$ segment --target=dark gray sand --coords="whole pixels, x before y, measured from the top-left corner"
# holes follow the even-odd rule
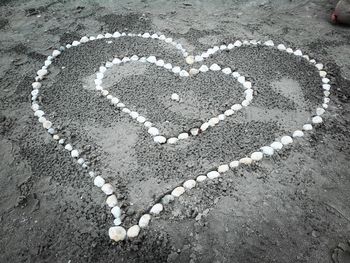
[[[192,2],[136,1],[44,1],[9,1],[0,2],[0,84],[0,262],[304,262],[350,262],[350,135],[349,131],[350,109],[350,28],[333,27],[328,20],[333,1],[219,1]],[[324,64],[333,84],[330,107],[324,117],[324,124],[280,153],[255,165],[228,172],[221,178],[206,183],[182,196],[166,208],[164,213],[152,220],[150,226],[135,239],[115,244],[109,240],[107,233],[113,219],[104,202],[105,196],[64,150],[52,140],[33,116],[30,107],[31,83],[36,72],[52,49],[81,37],[116,30],[136,33],[159,32],[176,40],[192,53],[199,54],[210,47],[240,39],[272,39],[302,50]],[[91,166],[115,185],[120,203],[125,208],[124,221],[127,227],[137,222],[138,217],[161,196],[185,180],[206,173],[219,165],[244,156],[282,136],[302,127],[322,100],[320,81],[315,68],[293,56],[263,47],[245,47],[215,55],[204,64],[217,63],[237,70],[253,82],[256,93],[249,107],[199,136],[174,145],[155,145],[145,129],[124,114],[113,108],[94,91],[94,75],[98,67],[115,56],[154,55],[176,65],[187,68],[180,53],[168,45],[158,41],[127,37],[114,40],[109,44],[103,39],[65,51],[54,63],[51,73],[44,82],[42,102],[45,110],[64,135],[91,160]],[[130,107],[150,119],[168,136],[175,136],[222,112],[243,97],[243,88],[231,78],[221,73],[211,72],[184,79],[152,65],[133,62],[107,71],[106,85]],[[176,91],[182,98],[181,104],[170,101],[170,95]]]

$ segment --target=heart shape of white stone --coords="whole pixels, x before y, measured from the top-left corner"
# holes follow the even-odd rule
[[[253,97],[253,92],[251,88],[251,83],[245,80],[245,77],[227,67],[222,69],[216,64],[209,66],[202,65],[199,69],[193,68],[188,72],[178,67],[174,67],[170,64],[151,56],[147,58],[140,58],[135,55],[129,58],[125,57],[121,59],[116,58],[106,63],[105,67],[101,67],[95,80],[96,88],[110,101],[112,105],[117,107],[148,128],[148,132],[154,136],[154,140],[159,143],[175,143],[179,139],[185,139],[191,135],[195,136],[200,131],[205,131],[208,127],[216,125],[219,121],[224,119],[243,107],[248,106]],[[245,99],[240,104],[236,104],[222,114],[205,122],[199,127],[192,129],[189,134],[181,134],[176,138],[166,138],[158,134],[158,129],[152,126],[151,122],[147,121],[145,117],[141,116],[136,112],[131,111],[122,103],[101,86],[104,72],[110,67],[116,64],[125,63],[131,60],[153,63],[157,66],[165,68],[183,77],[186,77],[210,70],[217,71],[221,71],[225,74],[235,77],[246,88]],[[148,212],[140,217],[138,225],[131,226],[128,230],[120,226],[121,222],[120,217],[122,212],[118,205],[117,197],[113,194],[114,190],[113,186],[105,181],[101,176],[96,175],[94,171],[88,166],[88,161],[81,157],[78,149],[74,149],[72,145],[66,142],[66,139],[58,134],[51,121],[47,118],[38,101],[39,92],[42,86],[41,82],[49,72],[48,69],[54,59],[58,56],[67,48],[71,48],[96,39],[104,39],[117,38],[125,36],[158,39],[172,45],[181,51],[184,56],[187,63],[190,64],[201,61],[219,51],[224,50],[228,50],[239,47],[243,45],[248,45],[252,46],[263,45],[273,48],[275,45],[271,39],[263,43],[255,40],[247,41],[239,41],[226,45],[216,46],[197,56],[190,56],[182,46],[171,39],[161,35],[146,33],[142,34],[122,33],[116,32],[112,34],[108,33],[103,35],[101,34],[96,37],[90,37],[84,36],[78,41],[74,41],[59,50],[54,50],[51,55],[47,57],[43,67],[38,71],[35,80],[32,84],[33,89],[32,93],[32,110],[39,121],[52,137],[68,151],[78,164],[85,168],[90,177],[94,178],[94,184],[102,190],[107,196],[106,203],[111,208],[111,212],[115,218],[114,222],[114,226],[109,229],[109,235],[112,240],[117,241],[124,240],[126,237],[131,238],[138,236],[140,229],[148,226],[151,219],[151,215],[156,215],[160,214],[166,204],[193,188],[199,183],[201,183],[208,179],[215,179],[230,169],[235,169],[240,165],[247,165],[262,160],[264,156],[271,156],[277,151],[282,150],[284,146],[291,144],[295,138],[304,136],[304,132],[312,130],[314,125],[320,124],[323,121],[321,117],[327,108],[330,101],[329,97],[331,87],[329,83],[331,81],[326,77],[327,73],[323,68],[323,64],[317,63],[314,59],[310,59],[308,55],[304,55],[299,49],[295,50],[288,48],[282,44],[277,45],[278,50],[301,57],[316,67],[321,78],[321,90],[323,90],[324,97],[322,102],[311,119],[311,123],[304,124],[301,130],[297,130],[292,133],[291,136],[287,135],[280,138],[269,145],[263,146],[258,150],[238,160],[234,160],[227,164],[223,164],[204,175],[188,180],[174,188],[170,195],[168,194],[163,196],[162,201],[153,205]]]

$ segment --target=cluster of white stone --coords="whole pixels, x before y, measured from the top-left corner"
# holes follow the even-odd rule
[[[202,65],[198,68],[192,68],[188,71],[182,69],[178,66],[174,66],[170,63],[168,63],[161,59],[159,59],[154,56],[144,57],[140,57],[137,55],[133,55],[129,57],[115,58],[111,61],[107,61],[104,66],[101,66],[96,74],[96,78],[94,81],[96,86],[96,90],[102,94],[110,103],[112,105],[128,115],[133,119],[145,127],[153,138],[154,142],[162,144],[166,143],[170,144],[174,144],[181,140],[187,139],[191,136],[195,136],[207,130],[208,128],[216,126],[220,121],[224,121],[227,117],[231,116],[236,112],[249,105],[253,99],[253,94],[252,83],[239,73],[236,71],[233,72],[229,67],[222,68],[215,63],[210,66]],[[133,61],[137,61],[143,63],[150,63],[170,71],[175,74],[179,75],[181,77],[187,77],[199,74],[200,73],[210,71],[221,72],[236,79],[244,88],[244,100],[241,102],[233,105],[222,113],[202,123],[200,127],[194,127],[188,132],[183,132],[174,137],[168,138],[161,134],[159,129],[149,120],[136,111],[130,109],[118,98],[110,93],[107,89],[102,86],[106,71],[114,65],[121,65]],[[173,93],[171,99],[178,102],[180,99],[179,94]],[[194,59],[188,60],[188,58],[193,56],[188,56],[186,59],[187,63],[193,63]]]
[[[96,186],[100,188],[107,195],[106,202],[114,218],[114,226],[109,229],[109,235],[112,240],[118,241],[138,236],[140,229],[148,226],[152,216],[160,214],[164,209],[165,205],[192,189],[202,182],[220,177],[224,173],[241,165],[249,165],[260,161],[266,156],[270,156],[286,147],[299,137],[303,137],[305,132],[312,130],[314,126],[322,123],[322,116],[330,101],[329,97],[331,88],[323,64],[319,63],[305,55],[298,49],[287,48],[282,44],[277,45],[276,49],[302,58],[314,65],[319,72],[324,97],[320,107],[316,109],[315,114],[310,118],[310,122],[303,125],[302,129],[294,131],[291,135],[286,135],[277,139],[269,145],[264,146],[249,155],[222,165],[204,175],[186,181],[173,189],[171,193],[164,196],[160,202],[153,205],[149,212],[141,216],[137,225],[132,226],[126,230],[121,224],[121,212],[113,186],[91,169],[87,160],[80,156],[79,150],[74,148],[72,144],[59,134],[39,104],[40,91],[42,87],[42,81],[49,73],[48,69],[55,58],[65,50],[96,39],[111,38],[116,38],[124,36],[136,36],[144,38],[159,39],[171,44],[181,51],[185,58],[187,64],[191,64],[201,61],[220,50],[230,49],[244,45],[264,45],[270,47],[275,47],[274,41],[269,40],[263,43],[255,40],[247,41],[237,41],[232,44],[215,46],[199,56],[189,56],[184,48],[179,44],[163,35],[137,34],[115,32],[111,34],[98,35],[97,37],[83,37],[79,40],[53,51],[51,55],[47,57],[42,68],[38,71],[32,86],[32,108],[34,115],[55,141],[62,145],[65,150],[86,170]],[[148,62],[172,71],[180,76],[186,77],[208,71],[220,71],[237,79],[245,87],[245,100],[233,106],[221,114],[189,132],[194,136],[210,127],[215,125],[243,107],[248,106],[253,97],[252,85],[245,77],[227,67],[223,68],[216,64],[211,65],[210,67],[203,65],[197,69],[193,67],[188,73],[177,66],[173,66],[153,56],[139,58],[137,55],[120,59],[116,58],[100,67],[95,80],[96,88],[114,105],[148,128],[148,132],[153,136],[155,141],[161,143],[175,143],[179,140],[188,138],[191,134],[187,133],[180,133],[177,138],[164,138],[159,135],[159,130],[137,112],[129,110],[125,105],[101,86],[105,71],[114,65],[132,61]]]

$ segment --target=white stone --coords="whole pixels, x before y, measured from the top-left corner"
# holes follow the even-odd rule
[[[65,147],[66,150],[71,151],[73,150],[73,148],[71,144],[66,144]]]
[[[290,48],[287,48],[286,51],[287,53],[292,54],[293,52],[294,51]]]
[[[235,160],[235,161],[230,162],[229,166],[232,168],[235,168],[239,166],[239,161]]]
[[[164,68],[169,69],[169,70],[172,69],[172,65],[170,63],[166,63],[165,65],[164,63]]]
[[[319,115],[319,116],[324,114],[325,112],[326,111],[322,108],[317,108],[316,110],[316,114]]]
[[[192,64],[196,61],[195,60],[193,56],[188,56],[188,58],[187,56],[185,60],[186,62],[186,63],[191,65]]]
[[[142,38],[149,38],[150,36],[150,34],[148,33],[144,33],[142,36]]]
[[[232,72],[232,70],[231,69],[227,67],[227,68],[222,69],[222,72],[225,74],[231,74]]]
[[[178,140],[178,138],[173,137],[171,138],[170,138],[167,140],[168,144],[175,144]]]
[[[78,150],[75,149],[71,151],[71,155],[73,158],[77,158],[79,155],[79,154]]]
[[[43,127],[46,129],[48,129],[52,127],[52,123],[49,121],[47,120],[43,122]]]
[[[227,110],[224,112],[225,117],[226,116],[230,116],[234,114],[234,111],[231,109]]]
[[[295,50],[294,53],[294,55],[298,56],[302,56],[302,54],[301,50],[297,49],[299,50]]]
[[[200,128],[203,132],[204,131],[208,129],[209,127],[209,123],[206,122],[202,124]]]
[[[117,38],[121,36],[121,34],[120,33],[116,31],[116,32],[113,33],[112,37]]]
[[[195,187],[196,183],[196,181],[192,179],[188,180],[183,183],[183,187],[187,189],[191,189]]]
[[[286,49],[285,45],[281,44],[280,44],[277,46],[278,50],[282,51],[286,50]]]
[[[126,236],[126,230],[122,227],[118,226],[114,226],[109,228],[109,235],[110,239],[111,239],[117,242],[120,241],[124,240]]]
[[[252,83],[248,81],[245,81],[243,84],[244,88],[249,89],[251,89],[252,85]]]
[[[121,225],[121,223],[122,223],[120,218],[116,218],[113,220],[113,224],[117,226]]]
[[[323,123],[321,122],[323,121],[322,118],[320,116],[316,116],[312,118],[312,122],[315,124]]]
[[[155,56],[149,56],[146,60],[150,63],[155,63],[157,60]]]
[[[220,120],[216,117],[212,118],[208,121],[208,123],[209,125],[213,127],[214,126],[218,124]]]
[[[280,141],[282,141],[280,142],[284,145],[287,145],[293,143],[293,141],[292,137],[288,136],[283,136]]]
[[[274,46],[274,42],[271,40],[269,40],[265,42],[264,45],[269,46]]]
[[[106,33],[105,36],[105,38],[111,38],[112,36],[112,34],[108,33]]]
[[[172,72],[176,74],[180,73],[181,72],[181,68],[178,66],[176,66],[172,68]]]
[[[261,149],[265,155],[266,155],[270,156],[274,154],[274,149],[272,147],[268,146],[265,146],[261,147]]]
[[[303,137],[304,135],[303,131],[299,130],[295,130],[297,131],[294,131],[292,137],[296,138],[299,137]]]
[[[136,119],[139,115],[137,112],[133,111],[132,112],[131,110],[130,115],[132,119]]]
[[[137,237],[140,231],[140,227],[137,225],[133,225],[135,226],[130,227],[127,232],[127,236],[130,238],[134,238]]]
[[[56,57],[60,55],[62,53],[58,50],[54,50],[52,54],[53,57]]]
[[[181,70],[179,74],[180,77],[188,77],[189,75],[189,73],[185,70]]]
[[[112,194],[114,190],[112,185],[108,183],[105,183],[101,188],[101,189],[106,195],[110,195]]]
[[[118,203],[117,198],[115,195],[111,195],[107,197],[106,202],[109,207],[115,207],[117,204]]]
[[[226,119],[226,115],[224,114],[220,114],[220,116],[219,114],[217,118],[221,121],[225,120]]]
[[[163,205],[160,203],[155,204],[152,208],[151,207],[150,213],[157,215],[158,214],[163,210]]]
[[[242,105],[238,104],[234,104],[231,108],[232,110],[237,111],[241,110],[242,109]]]
[[[143,214],[145,215],[142,215],[140,219],[138,224],[140,228],[144,228],[148,226],[151,219],[151,215],[147,214]]]
[[[140,123],[144,123],[146,120],[146,118],[142,116],[139,116],[135,119]]]
[[[144,126],[148,128],[150,128],[152,125],[152,123],[148,121],[146,121],[145,123],[144,121]]]
[[[121,214],[121,210],[120,207],[116,206],[114,206],[111,210],[112,215],[116,218],[120,218]]]
[[[131,112],[131,110],[127,108],[123,108],[122,111],[123,112],[127,114],[130,114]]]
[[[323,64],[319,63],[314,66],[319,70],[322,70],[323,68]]]
[[[322,82],[326,84],[330,82],[331,81],[327,78],[322,78]]]
[[[329,84],[323,84],[322,87],[323,89],[329,91],[331,87],[331,85]]]
[[[200,72],[206,72],[210,69],[205,65],[202,65],[199,69]]]
[[[231,49],[230,50],[234,48],[234,45],[231,43],[230,42],[227,46],[227,49]]]
[[[192,76],[196,75],[200,72],[199,69],[193,68],[192,67],[189,71],[189,74]]]
[[[207,173],[207,177],[210,179],[214,179],[220,176],[219,172],[215,171],[210,171],[212,172]]]
[[[130,60],[132,61],[136,61],[140,58],[136,55],[134,55],[130,57]],[[157,62],[158,62],[158,61],[157,60]]]
[[[172,196],[177,197],[181,196],[185,191],[185,188],[180,186],[178,187],[176,187],[171,193]]]
[[[281,150],[283,148],[283,144],[280,142],[276,142],[278,141],[274,142],[269,146],[275,150]]]
[[[38,89],[43,85],[39,82],[33,82],[32,85],[33,89]]]
[[[242,158],[238,161],[242,164],[247,164],[247,165],[251,164],[253,160],[252,159],[248,157],[243,157],[245,158]]]
[[[186,139],[190,136],[189,135],[188,133],[182,133],[178,135],[178,138],[179,140]]]
[[[243,76],[239,76],[237,79],[239,83],[243,84],[245,81],[245,77]]]
[[[46,120],[46,118],[44,117],[39,117],[38,121],[41,123],[44,123]]]
[[[327,74],[327,72],[325,71],[319,71],[320,78],[321,77],[325,77]]]
[[[201,56],[197,56],[199,55],[195,56],[195,61],[198,62],[203,61],[203,57]]]
[[[233,77],[237,78],[241,75],[237,72],[233,72],[232,75]]]
[[[238,40],[234,42],[236,43],[233,44],[234,47],[238,47],[242,46],[242,42]]]
[[[159,134],[159,130],[158,129],[154,127],[151,127],[148,129],[148,133],[152,135],[153,136],[155,136]]]
[[[94,185],[100,188],[105,184],[105,180],[100,176],[96,176],[94,180]]]
[[[194,136],[198,135],[199,131],[199,129],[197,128],[192,128],[190,131],[190,133]]]
[[[260,161],[263,157],[263,153],[261,152],[253,152],[251,155],[251,159],[254,161]]]
[[[53,139],[55,140],[59,140],[60,136],[59,138],[59,135],[55,134],[54,136],[53,134]]]
[[[229,165],[225,164],[224,165],[220,165],[218,168],[218,172],[220,173],[224,173],[228,171],[229,169]]]
[[[303,126],[303,130],[308,131],[312,130],[313,128],[311,124],[306,124],[304,125]]]
[[[218,71],[222,68],[220,66],[214,63],[214,65],[213,63],[210,67],[210,70],[214,71]]]
[[[163,67],[165,65],[164,60],[157,60],[155,64],[157,65],[155,66]]]
[[[207,178],[207,176],[201,175],[197,177],[196,180],[198,182],[202,182],[206,180]]]
[[[114,58],[112,61],[113,64],[120,64],[121,62],[122,61],[118,58]]]
[[[159,136],[155,136],[154,138],[154,142],[162,144],[166,142],[167,138],[166,140],[166,137],[158,135]]]

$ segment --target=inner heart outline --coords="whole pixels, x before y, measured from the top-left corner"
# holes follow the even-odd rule
[[[129,115],[133,119],[148,129],[148,133],[153,136],[154,141],[157,143],[163,143],[174,144],[181,140],[189,138],[191,136],[195,136],[205,131],[210,127],[216,126],[220,121],[224,121],[227,117],[232,116],[236,112],[249,105],[253,99],[253,93],[252,84],[250,81],[246,81],[246,77],[241,75],[237,72],[232,73],[231,69],[227,67],[221,70],[221,67],[216,64],[212,64],[210,67],[203,65],[198,69],[192,68],[192,72],[197,72],[191,74],[177,66],[173,66],[161,59],[157,60],[156,56],[140,57],[136,55],[132,55],[131,57],[125,57],[121,59],[115,58],[111,61],[106,61],[105,66],[101,66],[99,70],[96,74],[96,78],[94,81],[96,85],[96,90],[100,92],[110,103],[118,108],[123,112]],[[223,113],[213,117],[207,121],[203,122],[199,127],[195,127],[186,132],[179,133],[177,137],[166,138],[165,136],[161,135],[159,129],[149,120],[145,117],[141,115],[136,111],[132,111],[118,98],[113,95],[106,89],[102,86],[104,75],[108,68],[112,68],[115,65],[119,65],[131,62],[129,61],[145,63],[147,62],[155,65],[159,67],[163,67],[167,70],[182,77],[188,77],[191,75],[195,75],[209,71],[219,72],[237,79],[240,84],[245,88],[244,95],[245,93],[245,99],[239,103],[234,104],[223,112]]]
[[[197,56],[189,55],[181,45],[163,35],[159,36],[156,34],[151,35],[148,33],[140,34],[114,32],[113,34],[107,33],[103,35],[101,34],[96,37],[90,37],[84,36],[78,41],[74,41],[59,50],[54,50],[51,55],[47,57],[42,68],[37,73],[35,80],[32,84],[33,90],[31,93],[32,97],[32,110],[39,121],[52,137],[60,144],[64,145],[64,147],[78,163],[86,169],[90,177],[94,178],[94,184],[99,187],[108,196],[106,202],[111,209],[111,213],[115,216],[114,224],[118,226],[110,227],[109,232],[110,238],[115,241],[120,241],[125,239],[126,237],[131,238],[138,236],[140,229],[148,226],[152,215],[158,215],[163,209],[163,205],[160,199],[140,217],[139,224],[131,227],[126,231],[121,225],[120,219],[121,211],[117,204],[117,197],[113,194],[114,190],[112,185],[108,183],[100,176],[96,176],[94,171],[90,169],[85,160],[79,156],[79,150],[73,148],[71,144],[65,142],[65,138],[63,138],[57,134],[52,122],[47,118],[38,101],[39,92],[42,85],[41,82],[49,72],[48,69],[54,59],[57,57],[65,50],[96,39],[111,38],[116,38],[125,36],[158,39],[170,44],[180,50],[188,64],[199,62],[221,50],[227,50],[246,45],[255,46],[264,45],[270,47],[276,47],[271,39],[263,43],[261,41],[253,40],[236,41],[227,45],[215,46]],[[208,179],[214,179],[218,177],[223,173],[227,172],[230,168],[234,169],[241,165],[246,165],[262,160],[264,156],[269,156],[273,155],[275,151],[281,150],[284,146],[292,143],[293,139],[304,136],[304,132],[312,130],[313,128],[312,124],[308,123],[304,125],[302,130],[297,130],[293,132],[292,137],[287,135],[273,142],[268,146],[261,147],[258,151],[251,153],[250,157],[244,157],[238,160],[234,160],[228,164],[223,164],[204,175],[186,181],[174,188],[170,194],[165,194],[162,200],[167,199],[168,201],[180,196],[186,191],[190,190],[198,184]],[[303,55],[300,49],[295,50],[288,48],[282,44],[277,45],[278,50],[301,57],[316,67],[322,80],[322,87],[324,96],[322,106],[317,108],[311,120],[314,125],[320,124],[324,120],[320,117],[328,107],[331,85],[329,84],[330,80],[326,77],[327,72],[323,70],[323,64],[318,63],[307,55]],[[179,70],[184,77],[189,76],[188,72]],[[102,95],[108,96],[102,87],[101,90]],[[155,63],[160,60],[151,59],[150,63]],[[120,61],[128,62],[125,57]],[[96,86],[100,86],[101,83],[95,82]],[[244,84],[245,80],[241,79],[240,83]],[[230,68],[224,68],[223,71]],[[107,98],[112,101],[111,97]],[[242,76],[235,76],[238,78]]]

